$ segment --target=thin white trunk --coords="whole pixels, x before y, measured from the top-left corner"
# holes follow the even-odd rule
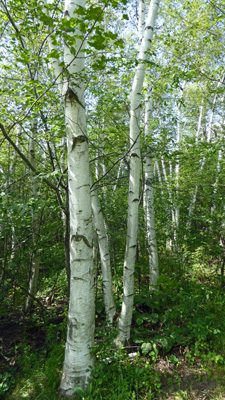
[[[145,158],[145,179],[144,206],[146,214],[146,220],[147,234],[149,257],[149,290],[155,290],[155,286],[159,277],[159,269],[158,258],[157,241],[155,227],[154,204],[153,178],[153,169],[151,153],[148,153]]]
[[[155,227],[154,200],[153,178],[153,167],[151,150],[149,149],[144,158],[145,174],[145,178],[143,198],[144,208],[145,212],[146,226],[148,247],[149,259],[149,291],[155,290],[156,283],[159,277],[159,272],[158,255],[156,234]],[[150,124],[150,120],[152,115],[152,91],[148,90],[146,98],[145,111],[145,141],[148,136],[151,128]]]
[[[37,247],[38,235],[38,230],[39,226],[37,218],[34,212],[32,210],[32,231],[33,245],[34,249],[31,256],[30,277],[29,276],[28,294],[25,306],[25,312],[29,312],[33,306],[34,298],[36,294],[39,274],[40,258],[40,253]],[[29,146],[30,162],[36,169],[35,148],[35,138],[37,131],[37,123],[36,119],[33,123],[32,131],[29,142]],[[31,196],[35,199],[37,196],[37,188],[36,177],[31,173]]]
[[[219,179],[221,171],[221,162],[223,157],[224,149],[222,145],[222,150],[221,148],[218,152],[217,166],[216,169],[217,173],[216,180],[214,184],[213,197],[213,202],[211,210],[211,214],[215,212],[215,199],[217,194],[218,188]],[[220,125],[220,132],[218,132],[219,136],[221,137],[223,134],[223,128],[224,122],[223,113],[221,118]],[[223,105],[225,95],[222,96],[221,102]]]
[[[162,155],[161,157],[161,161],[163,174],[165,182],[168,183],[168,181],[166,169],[164,159]]]
[[[145,0],[139,0],[139,18],[138,22],[139,40],[140,45],[144,36],[145,24]]]
[[[160,169],[158,160],[159,159],[155,158],[155,166],[159,182],[162,187],[162,178]],[[162,189],[162,194],[163,192],[163,187]]]
[[[169,184],[167,175],[166,168],[163,156],[161,156],[161,160],[162,170],[163,174],[161,176],[161,173],[159,163],[157,159],[155,159],[155,162],[159,181],[161,185],[161,191],[162,195],[164,194],[162,178],[163,175],[166,186],[169,198],[170,203],[169,207],[166,202],[165,204],[165,211],[167,216],[166,241],[166,249],[171,251],[172,247],[172,242],[169,231],[168,227],[172,226],[171,225],[171,215],[173,216],[173,210],[171,210],[172,198],[172,196]],[[172,219],[173,222],[173,217]]]
[[[217,175],[216,180],[214,184],[214,188],[213,193],[214,197],[216,196],[218,189],[219,176],[221,172],[221,168],[222,154],[222,150],[219,150],[218,153],[217,166],[216,171],[217,169]]]
[[[120,176],[122,170],[122,166],[124,161],[123,158],[120,162],[119,167],[117,173],[116,181],[115,183],[112,187],[113,192],[115,192],[117,188]]]
[[[65,262],[65,266],[67,275],[68,285],[68,294],[70,291],[70,258],[69,239],[70,235],[69,208],[69,200],[68,185],[68,181],[66,181],[65,196],[65,211],[61,209],[61,214],[63,227],[64,239],[64,246]],[[66,168],[66,152],[67,142],[66,137],[63,137],[61,143],[62,149],[62,153],[60,159],[61,168],[60,169],[60,173],[64,172]],[[61,195],[63,199],[63,192]],[[60,191],[60,186],[59,189]]]
[[[192,215],[194,210],[196,200],[197,196],[198,186],[196,185],[194,192],[192,196],[191,201],[189,206],[188,215],[187,228],[190,228],[191,224]],[[196,133],[195,142],[198,143],[200,134],[202,120],[203,112],[203,103],[200,108],[200,111],[199,116],[197,129]]]
[[[174,244],[176,248],[178,244],[178,242],[177,244],[178,236],[179,220],[180,212],[180,208],[178,202],[179,184],[180,164],[179,157],[176,158],[175,171],[176,195],[174,211],[174,215],[172,211],[172,221],[174,233]],[[181,120],[181,101],[178,105],[177,126],[176,147],[177,151],[179,148],[179,146],[182,139]],[[182,99],[186,82],[184,81],[182,85],[180,96],[180,102]]]
[[[84,83],[82,77],[85,56],[84,45],[81,38],[82,34],[77,27],[71,35],[75,37],[74,44],[79,52],[75,57],[71,52],[69,47],[65,42],[64,51],[64,62],[68,66],[66,75],[59,82],[59,87],[64,100],[65,117],[68,151],[68,178],[69,200],[70,232],[70,297],[68,314],[67,333],[63,371],[60,388],[63,395],[72,396],[76,388],[80,387],[85,388],[91,372],[90,368],[94,362],[92,350],[94,343],[94,335],[95,323],[93,257],[92,244],[93,240],[89,161],[88,140],[86,134],[86,117],[84,99]],[[76,18],[76,11],[77,7],[85,8],[85,0],[65,0],[65,18]],[[57,60],[53,60],[56,77],[60,69]],[[50,40],[49,44],[50,50],[52,44]]]
[[[214,97],[213,102],[212,109],[210,115],[209,122],[207,130],[207,143],[210,143],[212,138],[212,134],[213,132],[212,127],[215,110],[216,103],[218,95],[217,92]],[[189,229],[191,225],[192,217],[195,207],[197,196],[198,189],[198,185],[196,185],[192,198],[190,202],[189,209],[187,226]],[[205,165],[206,161],[206,157],[204,156],[202,160],[200,160],[200,167],[199,172],[201,173]],[[224,74],[222,78],[219,83],[218,81],[217,88],[218,89],[219,89],[223,83],[225,78]],[[196,142],[199,135],[200,128],[199,126],[201,121],[199,116],[199,121],[197,133],[196,138]],[[200,116],[203,111],[201,109]]]
[[[93,187],[93,180],[91,175],[91,184],[92,188],[91,193],[91,203],[93,214],[94,225],[97,233],[101,264],[102,276],[102,285],[104,302],[107,319],[111,324],[116,311],[114,300],[113,298],[112,285],[112,278],[109,247],[107,235],[104,220],[102,213],[101,207],[97,192],[97,189]]]
[[[11,244],[11,254],[10,259],[12,262],[15,257],[16,243],[17,243],[15,227],[16,226],[12,225]],[[17,156],[15,149],[13,149],[12,159],[11,164],[9,170],[9,177],[7,182],[7,186],[9,186],[11,182],[11,178],[13,175],[15,171],[15,168]],[[22,132],[21,126],[19,125],[17,125],[16,141],[16,145],[19,149],[19,138]]]
[[[146,64],[145,61],[148,57],[148,50],[150,49],[152,40],[154,27],[158,11],[159,4],[159,0],[152,0],[149,9],[144,31],[143,38],[141,42],[138,60],[138,65],[136,68],[131,94],[130,117],[130,144],[131,148],[130,155],[130,170],[129,183],[128,206],[127,234],[125,256],[124,263],[123,284],[123,297],[122,308],[119,321],[119,336],[118,341],[123,343],[129,340],[133,308],[134,282],[134,274],[137,246],[138,220],[139,191],[140,177],[140,121],[141,99],[141,94],[145,73]]]
[[[200,111],[199,116],[197,129],[195,138],[195,142],[198,143],[199,138],[200,134],[202,121],[203,113],[204,106],[203,105],[203,99],[202,101],[202,105],[200,107]]]

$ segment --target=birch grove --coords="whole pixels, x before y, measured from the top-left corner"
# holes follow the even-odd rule
[[[15,398],[22,396],[35,398],[64,396],[101,399],[153,397],[158,390],[154,364],[162,360],[161,356],[179,347],[186,355],[186,349],[209,349],[223,331],[217,324],[223,314],[221,291],[216,306],[211,302],[214,286],[223,287],[225,265],[224,144],[224,76],[223,53],[225,12],[221,1],[177,2],[139,1],[138,5],[126,1],[88,2],[84,0],[30,0],[26,2],[0,0],[1,61],[0,66],[0,272],[1,291],[0,324],[3,329],[3,363],[6,368],[0,393]],[[14,327],[15,340],[24,352],[15,349],[5,353],[5,332],[9,327],[9,335]],[[21,362],[21,381],[17,387],[17,369],[13,369],[18,356],[28,364]],[[194,326],[192,302],[200,331]],[[205,315],[215,316],[208,325]],[[44,391],[51,385],[50,395]],[[24,343],[19,342],[24,331]],[[30,343],[30,329],[34,334]]]

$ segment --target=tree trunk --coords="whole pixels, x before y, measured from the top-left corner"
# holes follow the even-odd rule
[[[70,230],[70,295],[64,365],[60,388],[63,395],[72,396],[77,387],[85,388],[90,372],[90,368],[93,364],[93,356],[92,351],[94,343],[95,316],[94,295],[93,257],[92,246],[93,235],[92,228],[92,220],[88,140],[86,134],[86,118],[84,100],[84,83],[82,79],[82,72],[84,68],[84,45],[80,39],[81,33],[76,26],[73,33],[78,53],[75,57],[66,43],[64,50],[64,61],[67,66],[67,74],[61,82],[61,88],[64,101],[68,149],[68,178],[69,200]],[[85,7],[84,1],[73,0],[65,2],[65,15],[68,19],[76,17],[76,7]],[[57,62],[55,66],[59,70]]]
[[[32,232],[33,244],[34,250],[32,251],[31,258],[30,272],[28,290],[29,294],[28,294],[25,306],[25,311],[26,313],[30,311],[33,305],[34,299],[35,294],[36,296],[39,273],[40,259],[40,254],[39,250],[37,246],[38,239],[39,233],[38,235],[39,226],[37,217],[32,209]],[[37,131],[37,120],[34,120],[31,135],[29,142],[30,163],[36,168],[35,151],[35,138]],[[31,171],[31,195],[35,200],[37,196],[37,185],[36,180]]]
[[[216,103],[218,97],[218,93],[216,93],[214,97],[208,125],[207,130],[207,143],[210,143],[212,138],[213,128],[212,130],[212,125],[215,111]],[[188,212],[189,218],[188,217],[187,227],[189,228],[191,227],[191,223],[196,203],[197,196],[198,190],[198,185],[196,185],[194,192],[192,196],[191,201],[189,207],[189,214]],[[201,161],[200,159],[199,172],[200,174],[203,170],[206,162],[206,158],[205,155]],[[219,90],[225,79],[225,75],[223,75],[222,79],[218,82],[217,86],[217,90]],[[198,141],[200,126],[201,119],[199,116],[199,121],[196,138],[196,142]],[[200,116],[201,116],[202,111],[201,109]]]
[[[155,288],[159,275],[158,255],[156,234],[155,227],[154,202],[153,175],[153,167],[151,150],[149,148],[144,158],[145,172],[144,193],[143,198],[145,214],[147,236],[149,259],[149,291],[155,290]],[[146,98],[145,113],[145,141],[150,131],[150,121],[152,113],[152,95],[151,90],[148,90]]]
[[[136,69],[131,94],[130,119],[130,168],[129,183],[128,206],[127,234],[123,278],[124,283],[122,308],[119,323],[119,334],[118,341],[124,343],[129,340],[133,308],[134,282],[134,274],[137,245],[138,221],[139,192],[140,176],[140,121],[141,99],[141,94],[145,73],[146,64],[144,60],[148,57],[147,53],[150,48],[152,40],[154,26],[158,11],[159,1],[157,0],[152,0],[149,9],[144,31],[144,34],[140,44],[140,48],[138,60],[138,65]]]
[[[175,182],[176,186],[174,206],[174,213],[172,213],[173,236],[174,246],[174,250],[178,250],[178,235],[179,223],[180,215],[179,194],[179,183],[180,167],[180,163],[179,156],[176,156],[175,173]],[[184,81],[181,88],[180,97],[180,101],[178,105],[177,122],[176,144],[176,150],[179,151],[179,149],[180,143],[182,139],[181,122],[181,101],[183,97],[184,90],[186,83],[186,81]]]
[[[116,311],[113,297],[112,286],[112,278],[109,247],[107,235],[103,217],[100,202],[98,197],[97,190],[93,186],[93,180],[91,176],[91,184],[92,188],[91,193],[91,202],[93,214],[94,224],[97,234],[98,238],[98,242],[100,254],[102,275],[102,285],[105,308],[106,315],[109,322],[112,323]]]

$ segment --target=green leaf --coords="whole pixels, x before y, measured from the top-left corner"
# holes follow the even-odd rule
[[[74,393],[78,394],[81,398],[85,396],[85,391],[80,387],[79,387],[75,389],[74,392]]]
[[[136,323],[138,326],[142,325],[143,321],[143,319],[141,318],[137,318]]]
[[[149,353],[152,349],[152,344],[150,343],[143,343],[141,347],[142,353],[145,355]]]

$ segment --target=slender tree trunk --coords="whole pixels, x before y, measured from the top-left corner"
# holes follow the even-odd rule
[[[17,243],[15,226],[13,225],[12,225],[11,244],[11,252],[10,261],[13,261],[14,257],[15,259],[16,249],[16,243]],[[16,162],[17,156],[15,149],[13,149],[13,151],[11,163],[9,170],[9,177],[7,181],[7,185],[9,188],[9,184],[10,186],[12,176],[14,175]],[[16,145],[19,149],[19,140],[21,133],[21,126],[19,125],[17,126],[16,141]]]
[[[198,122],[196,134],[195,140],[197,144],[199,139],[201,128],[202,120],[204,107],[203,104],[203,99],[202,101],[202,105],[200,106],[200,110]]]
[[[138,60],[138,65],[136,69],[131,94],[130,119],[130,145],[131,149],[130,154],[130,170],[129,183],[128,206],[127,233],[123,279],[124,284],[123,289],[123,297],[122,308],[119,323],[119,334],[118,341],[123,343],[129,340],[133,308],[134,282],[134,274],[137,245],[138,221],[139,190],[140,174],[140,121],[141,99],[141,94],[145,73],[146,65],[144,61],[148,56],[147,53],[151,46],[155,21],[157,16],[159,4],[159,0],[152,0],[149,9],[144,31],[144,34],[140,44],[140,48]]]
[[[39,226],[37,217],[32,209],[32,227],[33,247],[34,249],[31,256],[31,261],[29,283],[28,288],[29,294],[28,294],[25,306],[25,312],[29,312],[33,306],[34,298],[36,294],[39,274],[40,258],[40,254],[39,250],[37,246],[38,238],[38,232]],[[36,169],[35,150],[35,137],[37,133],[37,119],[33,123],[31,135],[29,143],[30,162]],[[36,180],[31,171],[31,195],[35,200],[37,196],[37,185]]]
[[[148,246],[149,260],[149,287],[150,291],[154,290],[158,280],[159,276],[159,272],[158,255],[156,234],[155,227],[154,202],[153,175],[153,171],[152,154],[149,148],[144,158],[145,171],[145,175],[144,192],[143,198],[145,214]],[[150,121],[152,114],[152,92],[149,87],[146,97],[145,112],[145,139],[147,145],[147,137],[150,131]]]
[[[218,94],[216,93],[213,100],[212,108],[209,119],[209,123],[207,129],[207,143],[210,143],[212,138],[212,132],[213,134],[212,126],[215,110],[217,98],[218,98]],[[187,224],[187,227],[190,228],[193,214],[195,207],[197,196],[198,189],[198,185],[196,185],[189,207],[189,211],[188,216],[189,216]],[[200,123],[202,118],[201,115],[203,111],[201,109],[200,114],[198,126],[196,138],[196,143],[198,140],[200,128]],[[202,157],[204,158],[200,161],[200,165],[199,172],[201,173],[205,165],[206,161],[206,157]],[[225,78],[224,74],[222,78],[218,83],[217,86],[217,90],[219,89],[224,82]]]
[[[179,219],[180,215],[179,196],[179,186],[180,164],[179,157],[180,156],[176,157],[175,172],[175,176],[176,192],[175,199],[174,214],[172,213],[173,236],[174,242],[174,247],[177,251],[178,249],[178,239]],[[181,90],[180,97],[180,101],[178,105],[177,124],[176,146],[177,151],[179,150],[179,146],[182,139],[181,120],[181,99],[182,99],[186,83],[184,80]]]
[[[112,285],[112,278],[109,247],[107,235],[103,217],[100,202],[98,197],[97,190],[93,186],[93,180],[91,175],[91,184],[92,188],[91,193],[91,202],[93,214],[94,224],[96,231],[98,239],[98,243],[99,247],[101,264],[102,276],[102,285],[104,302],[107,319],[111,324],[116,311],[114,300],[113,298]]]

